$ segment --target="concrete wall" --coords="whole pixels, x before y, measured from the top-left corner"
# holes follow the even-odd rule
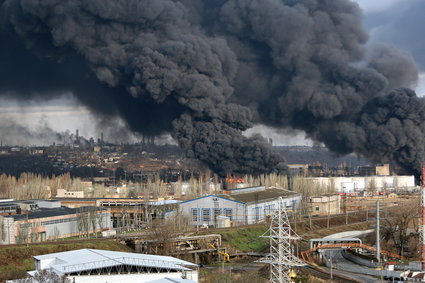
[[[330,214],[330,215],[335,214],[339,214],[340,212],[340,195],[332,195],[328,196],[312,197],[310,200],[310,207],[312,214],[312,215],[323,216]]]

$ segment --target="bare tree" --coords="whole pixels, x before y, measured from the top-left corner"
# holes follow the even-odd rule
[[[90,207],[88,216],[89,216],[88,222],[89,221],[91,225],[91,230],[95,235],[96,239],[97,237],[96,229],[97,227],[97,214],[98,212],[97,207],[93,206],[94,207]]]
[[[395,246],[399,254],[403,255],[405,247],[409,246],[409,241],[411,237],[410,233],[408,233],[408,229],[411,228],[412,224],[415,224],[415,218],[419,218],[418,211],[419,204],[417,198],[399,207],[390,211],[388,216],[384,218],[382,230],[382,234],[384,242],[391,246]]]
[[[88,207],[79,207],[81,208],[77,208],[77,220],[80,237],[88,237],[89,233],[89,216]]]
[[[157,254],[164,255],[168,255],[172,253],[173,248],[172,243],[172,239],[177,236],[177,232],[175,229],[174,225],[168,225],[171,223],[165,223],[156,221],[153,222],[151,227],[150,232],[147,236],[147,238],[150,244],[150,252]]]
[[[371,178],[371,179],[368,184],[367,189],[368,194],[373,197],[376,194],[377,190],[377,186],[375,178]]]
[[[16,280],[16,282],[21,283],[71,283],[71,280],[66,277],[68,276],[64,275],[60,276],[55,272],[48,269],[44,269],[35,273],[33,277],[28,277],[24,279],[18,280]]]
[[[102,210],[99,210],[96,214],[96,216],[97,224],[100,230],[102,231],[104,226],[103,227],[104,222],[103,224],[104,218],[104,214]]]

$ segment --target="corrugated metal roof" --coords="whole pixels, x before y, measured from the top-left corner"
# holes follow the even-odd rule
[[[61,207],[58,207],[54,208],[40,208],[34,211],[30,211],[26,214],[21,214],[11,215],[7,217],[12,217],[16,221],[27,219],[36,219],[50,217],[67,215],[74,214],[78,211],[77,210],[73,208]]]
[[[130,265],[154,268],[161,268],[179,270],[191,270],[184,266],[197,266],[196,264],[168,256],[163,256],[144,254],[121,252],[92,249],[82,249],[77,250],[36,256],[34,258],[38,260],[55,259],[49,267],[59,273],[66,274],[101,268],[123,265]]]
[[[222,196],[216,195],[208,195],[200,197],[185,201],[184,201],[179,204],[183,204],[198,200],[200,199],[212,197],[224,199],[225,200],[239,203],[244,204],[244,202],[242,202],[228,198],[227,195],[220,195]]]
[[[160,205],[175,204],[180,202],[182,201],[176,200],[162,200],[158,201],[152,201],[147,203],[147,204],[152,205]]]
[[[234,194],[228,195],[221,195],[222,197],[241,202],[245,203],[249,203],[257,201],[265,201],[271,199],[275,199],[279,197],[284,197],[282,198],[300,195],[297,193],[281,189],[273,188],[269,188],[271,189],[266,189],[262,191],[255,192],[240,193],[233,195]]]

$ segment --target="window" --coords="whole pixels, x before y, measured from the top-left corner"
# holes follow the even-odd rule
[[[198,209],[194,208],[192,208],[191,211],[191,215],[192,221],[198,221]]]
[[[254,215],[256,220],[259,220],[260,218],[260,213],[261,213],[260,211],[261,207],[257,207],[253,208]]]
[[[202,209],[202,213],[203,221],[208,221],[206,222],[210,221],[210,209]]]
[[[229,208],[225,208],[224,210],[224,214],[225,216],[230,218],[231,221],[233,217],[233,210]]]
[[[319,211],[319,206],[316,206],[315,209],[317,211]]]
[[[221,209],[217,208],[215,208],[214,211],[214,218],[216,218],[216,217],[221,215]]]

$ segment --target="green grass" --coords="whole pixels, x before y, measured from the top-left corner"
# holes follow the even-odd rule
[[[0,282],[4,282],[6,280],[22,278],[26,276],[26,272],[34,269],[33,256],[66,251],[85,248],[100,249],[131,252],[132,250],[126,246],[114,240],[89,239],[82,241],[72,241],[48,242],[40,244],[20,245],[15,245],[0,247]]]
[[[222,241],[231,247],[237,250],[245,252],[261,252],[269,246],[269,240],[266,238],[258,238],[262,235],[267,231],[268,227],[264,226],[250,226],[252,227],[237,228],[233,228],[229,230],[217,231],[217,233],[222,235]]]

